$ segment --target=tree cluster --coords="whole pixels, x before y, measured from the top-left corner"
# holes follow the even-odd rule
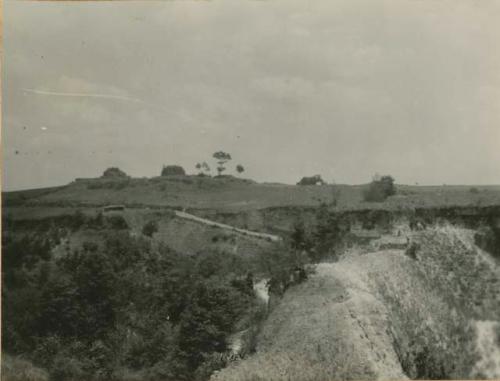
[[[186,175],[186,173],[183,167],[178,165],[164,165],[161,172],[161,176],[182,176]]]
[[[206,379],[216,364],[209,362],[214,354],[226,351],[226,339],[236,324],[253,304],[252,282],[237,280],[247,276],[248,266],[242,259],[226,253],[206,252],[193,257],[184,255],[163,246],[153,248],[149,239],[132,236],[127,229],[114,230],[103,217],[74,216],[79,220],[77,229],[87,229],[99,225],[101,240],[84,242],[79,248],[67,248],[66,252],[55,257],[52,252],[64,235],[60,221],[49,221],[49,228],[7,224],[9,234],[3,235],[2,276],[3,280],[2,295],[2,350],[14,355],[21,354],[37,365],[48,370],[53,379],[62,380],[88,379],[99,380],[118,379],[128,372],[144,380],[183,380]],[[148,235],[157,228],[153,224],[143,232]]]
[[[291,248],[297,252],[305,253],[310,261],[314,262],[318,262],[324,259],[337,259],[339,248],[345,235],[349,230],[349,226],[345,224],[337,214],[329,209],[328,204],[322,203],[316,211],[315,221],[310,230],[306,230],[304,222],[300,220],[296,221],[291,237]]]

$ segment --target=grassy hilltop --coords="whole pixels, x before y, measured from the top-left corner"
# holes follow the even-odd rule
[[[4,206],[99,206],[111,204],[124,204],[130,206],[168,207],[198,209],[211,209],[234,212],[282,206],[317,206],[321,203],[334,203],[337,209],[356,209],[373,208],[394,209],[410,207],[477,206],[500,204],[500,186],[418,186],[398,185],[396,194],[388,198],[384,203],[364,201],[363,192],[368,185],[291,185],[272,183],[257,183],[253,181],[229,176],[219,177],[181,176],[164,176],[166,177],[110,179],[101,178],[77,180],[65,186],[34,190],[10,192],[3,193]]]

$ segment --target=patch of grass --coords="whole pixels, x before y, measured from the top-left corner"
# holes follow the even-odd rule
[[[4,381],[48,381],[49,377],[48,373],[44,370],[35,366],[30,362],[19,357],[11,356],[5,353],[2,353],[1,369],[2,379]]]

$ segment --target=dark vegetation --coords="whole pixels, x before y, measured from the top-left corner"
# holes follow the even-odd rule
[[[372,181],[364,191],[363,196],[364,200],[370,202],[380,202],[385,201],[388,197],[393,195],[397,192],[394,183],[394,177],[387,175],[379,178],[377,177],[372,180]]]
[[[500,260],[500,227],[498,223],[494,219],[490,219],[487,224],[480,229],[476,232],[474,238],[476,245],[493,255],[496,259]]]
[[[255,319],[252,271],[267,275],[278,281],[289,282],[289,276],[300,262],[294,253],[281,246],[256,258],[243,258],[224,252],[204,252],[191,257],[174,251],[162,244],[153,247],[150,240],[141,236],[132,238],[121,215],[92,215],[76,214],[37,220],[4,220],[2,267],[2,323],[3,327],[2,348],[8,354],[22,357],[47,370],[52,380],[103,380],[122,379],[133,376],[143,380],[206,380],[212,371],[226,364],[213,358],[226,351],[226,339],[236,328],[243,329]],[[85,241],[80,246],[55,257],[53,249],[70,233],[88,229],[99,231],[103,242]],[[156,222],[144,224],[143,235],[152,235],[157,228]]]
[[[155,221],[147,221],[149,222],[145,223],[142,229],[142,234],[146,235],[144,236],[152,237],[154,233],[156,233],[158,230],[158,223]]]
[[[412,242],[407,248],[405,251],[405,255],[406,255],[412,259],[415,260],[417,259],[417,254],[419,250],[419,244],[415,242]]]
[[[239,164],[237,165],[236,166],[236,170],[239,174],[243,173],[245,169],[244,169],[243,165]]]
[[[480,192],[478,188],[476,187],[471,187],[469,190],[470,193],[474,194],[478,194]]]
[[[232,159],[231,154],[223,151],[216,151],[211,157],[216,160],[217,165],[216,170],[217,168],[217,177],[221,177],[223,172],[227,169],[226,164]],[[199,162],[194,166],[198,172],[198,176],[204,177],[205,176],[210,176],[211,169],[208,163],[204,161],[205,162]],[[242,164],[237,164],[235,167],[236,172],[239,174],[244,173],[245,169]]]
[[[223,174],[221,173],[226,170],[225,164],[232,159],[231,155],[230,154],[223,151],[218,151],[213,154],[213,158],[216,159],[218,165],[217,167],[217,171],[219,176]]]
[[[198,175],[201,176],[209,176],[210,174],[211,169],[207,162],[203,162],[201,163],[197,163],[195,166],[195,167],[198,171]]]
[[[304,177],[296,184],[299,185],[324,185],[325,183],[323,179],[322,179],[320,175],[313,175],[315,176]]]
[[[161,172],[161,176],[182,176],[186,175],[186,173],[182,166],[176,165],[168,165],[166,166],[164,165]]]
[[[307,230],[303,221],[297,219],[290,240],[290,245],[293,250],[300,253],[308,259],[306,260],[316,263],[325,259],[334,260],[338,259],[341,249],[342,240],[346,237],[350,228],[349,223],[338,214],[330,210],[328,204],[322,203],[316,212],[315,219],[312,229]]]
[[[114,179],[127,178],[129,177],[125,172],[116,167],[109,167],[111,168],[107,168],[103,173],[102,178],[110,178]]]

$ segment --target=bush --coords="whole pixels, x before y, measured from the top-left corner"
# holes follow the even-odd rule
[[[345,226],[334,212],[331,212],[326,204],[322,204],[319,208],[316,214],[316,223],[311,237],[309,241],[313,243],[310,252],[311,259],[315,262],[318,262],[326,258],[337,260],[338,258],[338,249],[346,232],[349,231],[349,226]]]
[[[394,183],[394,178],[388,175],[387,176],[383,176],[379,179],[374,179],[363,192],[363,197],[365,201],[372,202],[382,202],[386,200],[390,196],[394,195],[396,191]]]
[[[186,175],[185,171],[182,166],[176,165],[169,165],[167,166],[163,166],[161,173],[161,176],[182,176]]]
[[[417,259],[417,253],[420,248],[420,247],[416,242],[412,242],[407,248],[405,251],[405,255],[406,255],[412,259],[415,260]]]
[[[102,178],[128,178],[129,176],[123,171],[116,167],[109,167],[111,168],[107,168],[103,173]]]
[[[115,230],[119,230],[128,229],[129,227],[126,221],[123,216],[117,215],[106,216],[106,221],[111,228]]]
[[[155,221],[149,221],[143,226],[142,230],[142,234],[149,237],[153,237],[151,236],[158,231],[158,223]]]
[[[488,252],[494,256],[500,259],[500,230],[493,227],[486,227],[474,234],[474,241],[477,246]]]

